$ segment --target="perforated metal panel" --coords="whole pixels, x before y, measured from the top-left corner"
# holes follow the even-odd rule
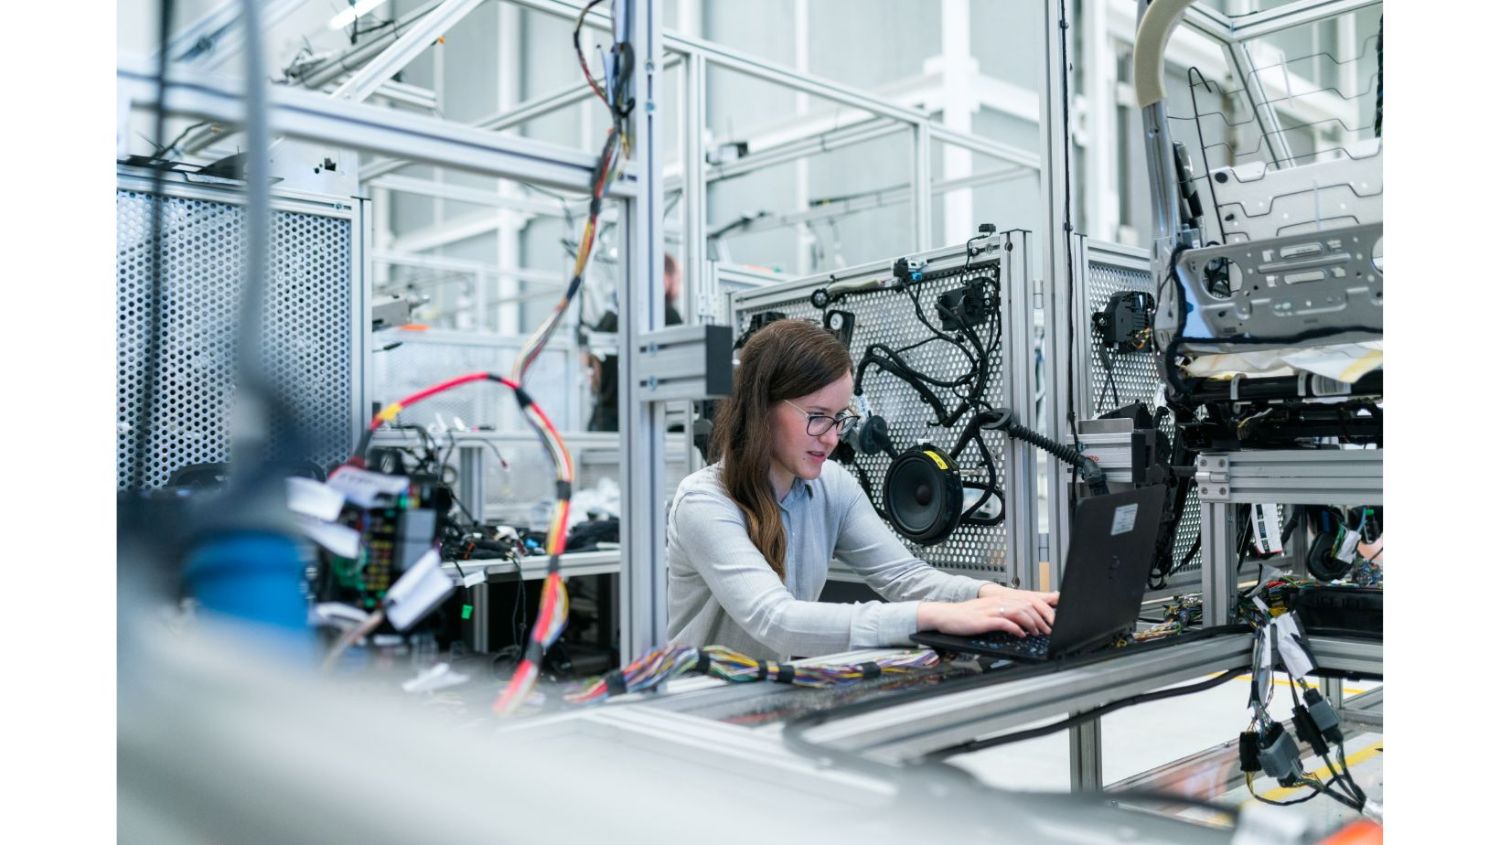
[[[849,295],[829,308],[853,313],[856,321],[850,348],[857,367],[866,347],[879,342],[897,350],[934,336],[916,317],[911,297],[914,292],[930,322],[938,324],[934,305],[939,294],[960,287],[979,274],[999,281],[1002,302],[1025,294],[1024,269],[1027,265],[1024,234],[1017,231],[1013,245],[995,259],[976,260],[973,267],[962,274],[917,282],[906,291],[886,290]],[[972,409],[949,428],[935,426],[936,413],[906,382],[872,366],[864,377],[863,390],[872,412],[886,418],[893,444],[898,452],[922,442],[931,442],[949,452],[973,413]],[[914,555],[943,570],[1006,581],[1015,574],[1009,560],[1011,499],[1007,494],[1007,520],[996,526],[961,525],[943,542],[924,547],[903,539]],[[1026,407],[1034,398],[1013,395],[1020,387],[1008,383],[1010,338],[1022,337],[1021,354],[1030,357],[1030,328],[1007,325],[1004,305],[994,319],[1001,322],[1001,337],[991,360],[986,400],[996,408]],[[770,298],[771,288],[757,293],[751,306],[736,305],[734,320],[736,333],[744,332],[754,314],[777,310],[792,318],[822,319],[822,312],[811,305],[805,284],[792,283],[785,298]],[[941,380],[954,380],[970,370],[970,362],[951,344],[935,341],[900,354],[912,367]],[[883,510],[882,485],[891,460],[887,455],[859,455],[855,459],[867,478],[873,504]],[[996,464],[999,488],[1009,491],[1005,436],[994,431],[981,433]],[[980,469],[982,462],[977,445],[971,445],[957,458],[964,469]],[[951,390],[935,390],[950,410],[960,402]],[[985,330],[979,331],[981,340],[988,340]]]
[[[201,188],[186,196],[163,197],[162,331],[159,363],[154,372],[146,372],[145,354],[150,324],[151,219],[156,198],[143,191],[121,186],[117,192],[117,484],[120,489],[163,486],[174,470],[191,464],[229,461],[228,411],[233,391],[236,331],[245,247],[245,210],[240,204],[205,197]],[[273,211],[271,272],[261,336],[267,379],[287,396],[290,410],[307,441],[307,458],[323,465],[345,458],[353,440],[352,412],[357,376],[353,315],[358,302],[353,263],[353,218],[277,210]],[[148,378],[154,382],[155,395],[142,477],[132,474],[133,431]],[[272,445],[288,442],[285,420],[270,431]]]
[[[1080,385],[1081,395],[1087,400],[1086,418],[1095,418],[1101,413],[1134,402],[1154,404],[1162,383],[1154,349],[1124,353],[1105,350],[1092,330],[1091,315],[1103,308],[1114,293],[1124,290],[1149,292],[1155,298],[1156,290],[1151,275],[1149,255],[1125,255],[1111,247],[1084,240],[1081,252],[1083,259],[1082,312],[1075,314],[1075,359],[1087,361]],[[1174,559],[1180,563],[1200,534],[1201,520],[1198,492],[1195,486],[1189,490],[1175,540]],[[1193,559],[1178,572],[1192,572],[1201,568],[1201,554],[1195,554]]]

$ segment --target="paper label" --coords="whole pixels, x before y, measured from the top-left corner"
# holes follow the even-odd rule
[[[1295,613],[1287,613],[1276,618],[1271,626],[1277,641],[1277,650],[1288,673],[1298,679],[1303,678],[1315,668],[1312,658],[1307,650]]]
[[[1261,655],[1258,674],[1254,680],[1259,702],[1265,703],[1269,701],[1271,683],[1275,662],[1274,642],[1269,628],[1261,628],[1258,632]]]
[[[1357,546],[1361,537],[1360,533],[1356,531],[1345,531],[1343,535],[1338,548],[1334,554],[1337,559],[1345,563],[1353,562],[1357,553]]]
[[[455,582],[441,567],[441,559],[437,549],[430,549],[392,585],[385,598],[387,618],[397,630],[403,631],[424,617],[454,590]]]
[[[1272,661],[1271,641],[1267,627],[1255,630],[1252,651],[1256,654],[1253,663],[1249,703],[1250,707],[1262,706],[1267,702],[1270,690],[1270,679],[1272,668]]]
[[[1127,533],[1134,529],[1139,508],[1139,504],[1130,504],[1121,506],[1115,509],[1112,521],[1111,536],[1115,536]]]
[[[381,496],[398,496],[409,488],[409,479],[404,476],[392,476],[351,467],[343,467],[329,477],[328,486],[342,493],[349,501],[366,508],[373,507]]]
[[[293,512],[326,521],[333,521],[340,515],[345,498],[342,492],[312,479],[296,477],[286,479],[288,508]]]
[[[935,464],[941,469],[946,471],[949,468],[940,455],[931,450],[923,452],[932,459]]]
[[[1281,523],[1276,504],[1257,504],[1252,505],[1252,521],[1254,529],[1253,543],[1258,553],[1265,555],[1280,554],[1283,550],[1281,539]]]
[[[307,537],[334,555],[350,559],[359,558],[361,536],[358,531],[340,524],[327,522],[300,514],[296,518],[299,526]]]

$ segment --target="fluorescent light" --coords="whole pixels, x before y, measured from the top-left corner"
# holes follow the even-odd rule
[[[359,0],[355,4],[335,15],[328,23],[328,29],[339,30],[354,22],[357,18],[366,14],[384,4],[388,0]]]

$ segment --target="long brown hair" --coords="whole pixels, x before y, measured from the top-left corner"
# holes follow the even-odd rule
[[[730,398],[719,402],[712,434],[711,459],[721,461],[721,482],[745,516],[751,540],[780,578],[784,579],[786,540],[778,506],[769,477],[772,450],[771,414],[776,403],[816,392],[853,370],[849,353],[834,335],[816,324],[803,320],[787,319],[774,322],[757,331],[743,347]]]

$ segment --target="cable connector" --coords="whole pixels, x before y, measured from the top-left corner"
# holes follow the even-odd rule
[[[1259,759],[1259,734],[1254,730],[1242,732],[1239,736],[1239,754],[1241,771],[1248,774],[1261,771],[1261,765]]]
[[[1283,786],[1294,786],[1301,780],[1304,774],[1297,745],[1295,741],[1279,723],[1274,723],[1259,740],[1260,751],[1258,756],[1261,768]]]
[[[1308,745],[1319,757],[1328,754],[1329,747],[1313,718],[1305,706],[1298,704],[1293,707],[1293,721],[1297,738],[1302,742]]]
[[[1340,743],[1345,739],[1341,730],[1338,716],[1335,710],[1317,690],[1309,689],[1304,696],[1306,707],[1312,722],[1321,734],[1323,738],[1332,743]]]

